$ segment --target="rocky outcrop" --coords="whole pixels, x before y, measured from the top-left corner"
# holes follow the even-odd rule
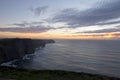
[[[20,39],[16,38],[14,39],[1,39],[0,42],[0,64],[4,62],[10,61],[15,59],[19,59],[26,55],[26,54],[30,54],[34,53],[35,49],[39,47],[46,47],[44,46],[48,43],[54,43],[54,41],[52,40],[47,40],[33,39]]]

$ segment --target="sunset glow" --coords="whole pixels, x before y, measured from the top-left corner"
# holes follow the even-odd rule
[[[119,6],[120,1],[118,0],[113,1],[97,0],[88,1],[86,0],[74,0],[76,1],[70,0],[52,0],[54,1],[47,0],[43,0],[41,3],[41,0],[35,0],[37,1],[31,0],[7,0],[4,0],[0,1],[0,38],[32,38],[51,39],[120,39],[120,13],[120,8],[119,10],[120,4]]]
[[[120,37],[120,36],[115,35],[119,33],[105,33],[98,35],[94,35],[92,34],[93,35],[88,34],[90,35],[86,34],[78,34],[80,35],[76,34],[78,35],[74,34],[55,34],[41,33],[20,33],[6,32],[0,32],[0,38],[29,38],[44,39],[119,39]]]

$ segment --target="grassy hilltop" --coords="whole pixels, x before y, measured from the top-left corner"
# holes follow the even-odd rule
[[[100,75],[96,75],[85,73],[81,73],[83,72],[79,73],[66,71],[54,70],[31,70],[18,68],[8,67],[0,67],[0,77],[4,78],[8,78],[18,80],[120,80],[119,78],[109,77]]]

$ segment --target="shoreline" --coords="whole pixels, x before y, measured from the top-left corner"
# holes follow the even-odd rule
[[[55,41],[54,40],[50,40],[36,39],[28,39],[16,38],[13,38],[9,39],[0,39],[0,64],[4,63],[5,62],[11,61],[17,59],[21,59],[22,58],[27,54],[33,54],[34,53],[36,48],[41,47],[39,48],[43,48],[47,45],[45,44],[51,43],[55,43]]]

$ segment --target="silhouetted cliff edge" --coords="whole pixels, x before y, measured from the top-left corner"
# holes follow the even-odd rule
[[[27,54],[31,54],[34,53],[35,49],[39,47],[46,47],[44,46],[48,43],[52,43],[56,42],[53,40],[49,40],[35,39],[22,39],[17,38],[13,39],[0,39],[0,64],[4,62],[10,61],[16,59],[22,58],[23,56]]]

